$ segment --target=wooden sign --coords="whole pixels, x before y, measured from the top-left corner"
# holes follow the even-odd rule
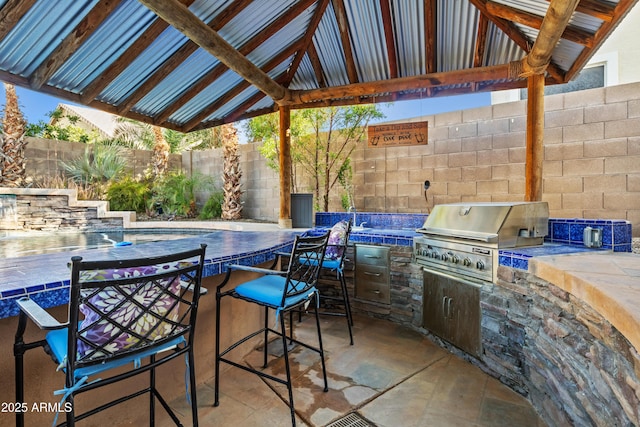
[[[428,141],[428,121],[417,122],[372,126],[368,126],[368,147],[383,147],[396,146],[419,145],[427,145]]]

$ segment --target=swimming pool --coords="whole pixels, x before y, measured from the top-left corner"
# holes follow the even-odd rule
[[[0,231],[0,257],[7,258],[12,258],[32,255],[100,248],[132,244],[139,244],[193,237],[210,233],[210,231],[186,230],[147,230],[125,231],[77,232],[62,232],[12,231]]]

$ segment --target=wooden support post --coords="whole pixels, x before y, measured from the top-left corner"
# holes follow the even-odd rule
[[[291,209],[291,162],[290,139],[290,108],[287,106],[279,106],[279,167],[280,189],[280,202],[279,225],[282,228],[292,228]]]
[[[542,193],[542,174],[544,150],[544,74],[535,74],[528,77],[527,121],[526,140],[525,183],[525,201],[541,201]]]

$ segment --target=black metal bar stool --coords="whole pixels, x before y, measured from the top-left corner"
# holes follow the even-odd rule
[[[289,340],[319,354],[321,360],[324,383],[324,392],[328,391],[328,387],[319,317],[317,308],[318,296],[316,285],[327,245],[328,233],[321,236],[305,237],[297,236],[294,242],[293,249],[289,256],[288,268],[284,271],[229,264],[225,280],[217,287],[216,298],[216,344],[214,406],[219,406],[220,363],[225,363],[287,386],[288,393],[288,405],[290,409],[292,425],[295,425],[295,416],[288,344]],[[224,327],[220,316],[222,300],[229,297],[239,299],[264,308],[264,323],[261,328],[234,342],[224,350],[220,350],[220,335]],[[228,354],[235,348],[255,337],[262,337],[264,352],[263,368],[267,367],[269,332],[281,337],[284,354],[285,378],[273,375],[229,359]],[[285,314],[300,309],[313,309],[315,314],[318,339],[317,347],[292,338],[287,338],[285,320]],[[233,271],[244,271],[260,273],[260,277],[243,283],[230,290],[222,291],[229,281]],[[274,310],[276,319],[280,326],[280,331],[269,327],[269,310]],[[273,266],[277,265],[277,259]]]

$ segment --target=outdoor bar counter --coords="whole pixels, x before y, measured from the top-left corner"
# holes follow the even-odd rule
[[[358,214],[358,224],[367,219],[370,227],[352,233],[352,242],[391,246],[392,307],[394,296],[402,295],[406,318],[397,315],[398,310],[391,307],[387,318],[421,332],[500,380],[528,398],[548,425],[640,425],[640,314],[640,255],[630,254],[630,226],[623,221],[605,224],[612,229],[603,250],[587,249],[571,241],[559,232],[572,220],[550,220],[551,238],[541,247],[499,252],[498,282],[484,287],[481,294],[483,353],[480,358],[472,357],[434,336],[421,325],[422,291],[421,269],[410,261],[414,226],[425,216],[394,218],[380,225],[372,215]],[[242,232],[220,231],[210,235],[168,242],[90,251],[82,254],[88,258],[142,256],[170,252],[203,243],[208,243],[204,285],[212,291],[221,278],[224,263],[235,262],[251,265],[267,265],[273,253],[291,245],[294,232]],[[23,289],[53,308],[52,312],[59,320],[66,317],[66,304],[48,300],[45,289],[63,287],[70,253],[51,255],[0,261],[0,287],[4,301]],[[198,382],[204,382],[212,377],[214,298],[211,292],[202,298],[196,338]],[[51,392],[62,387],[63,375],[54,373],[49,359],[41,350],[27,354],[27,366],[38,366],[27,372],[27,377],[39,383],[38,392],[30,400],[55,402]],[[16,323],[15,313],[3,308],[0,324],[1,349],[0,368],[6,385],[0,392],[2,401],[12,401],[13,361],[11,349]],[[236,335],[248,325],[259,321],[260,313],[228,307],[222,318],[229,319],[230,334]],[[173,384],[176,396],[183,393],[184,373],[184,366],[176,366],[161,379],[168,388]],[[316,232],[326,230],[330,224],[349,217],[343,213],[316,217]],[[52,414],[27,414],[33,421],[50,422]],[[123,409],[121,422],[128,421],[134,411]],[[367,312],[356,298],[353,304],[357,312]],[[33,327],[26,331],[36,337],[42,334]],[[619,225],[625,230],[622,234],[615,227]],[[236,283],[247,278],[238,276]],[[579,226],[593,225],[587,221]]]
[[[197,248],[202,243],[207,244],[205,259],[203,286],[209,292],[200,298],[195,340],[196,352],[196,377],[200,385],[214,376],[215,287],[222,281],[225,264],[230,263],[268,267],[273,262],[275,252],[290,250],[296,233],[292,231],[241,231],[213,230],[196,237],[112,248],[83,250],[0,260],[0,379],[0,402],[14,402],[14,370],[13,343],[17,325],[17,310],[14,300],[28,295],[48,310],[59,321],[66,321],[70,271],[67,265],[72,255],[79,255],[88,260],[130,258],[153,256]],[[25,380],[29,386],[25,398],[30,409],[34,403],[48,402],[54,405],[61,399],[52,392],[64,387],[64,373],[55,371],[55,366],[48,355],[39,348],[25,353]],[[221,328],[229,338],[248,331],[261,322],[262,311],[233,299],[224,308],[223,318],[227,322]],[[178,358],[162,368],[158,376],[159,387],[168,401],[185,396],[185,359]],[[141,410],[137,401],[122,404],[117,411],[109,411],[109,425],[139,425],[147,420],[146,406]],[[25,425],[50,426],[55,413],[45,411],[25,413]],[[104,390],[98,389],[79,398],[75,404],[81,411],[89,401],[104,401],[100,395]],[[44,333],[29,321],[24,341],[34,341],[44,338]],[[235,272],[231,279],[231,286],[255,276],[255,273]],[[0,426],[13,425],[16,417],[11,413],[0,413]],[[114,395],[132,384],[128,381],[112,385]],[[210,405],[206,396],[199,396],[200,403]],[[248,352],[248,347],[237,350]]]

